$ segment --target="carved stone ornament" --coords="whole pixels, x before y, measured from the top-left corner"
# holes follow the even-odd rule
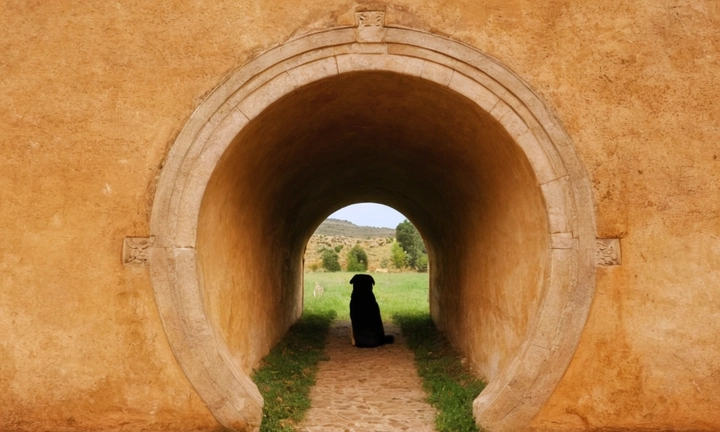
[[[384,24],[385,12],[379,11],[366,11],[364,12],[356,12],[357,27],[356,32],[358,42],[382,42],[385,36],[386,31]]]
[[[621,258],[620,239],[597,239],[597,266],[612,266],[621,264]]]
[[[153,237],[145,238],[147,237],[125,237],[123,245],[123,264],[130,266],[140,266],[147,265],[149,257],[148,250],[153,243],[154,239]]]

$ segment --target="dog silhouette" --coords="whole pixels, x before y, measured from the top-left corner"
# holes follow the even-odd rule
[[[349,281],[353,286],[353,290],[350,303],[350,313],[352,332],[351,336],[353,345],[360,348],[371,348],[394,342],[394,335],[385,335],[379,307],[373,292],[373,286],[375,282],[371,275],[363,274],[357,274]]]

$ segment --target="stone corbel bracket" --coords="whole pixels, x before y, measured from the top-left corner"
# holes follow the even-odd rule
[[[122,255],[123,264],[126,266],[131,266],[135,267],[140,266],[145,266],[149,264],[149,248],[154,244],[154,237],[125,237],[123,242]]]
[[[356,31],[356,36],[357,42],[376,43],[383,42],[386,34],[386,29],[384,25],[385,16],[385,12],[381,11],[364,11],[355,13],[357,26]]]
[[[621,265],[621,254],[620,239],[608,238],[610,239],[597,239],[597,266],[604,267]]]

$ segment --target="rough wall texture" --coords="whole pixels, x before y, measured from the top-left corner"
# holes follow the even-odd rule
[[[194,392],[170,352],[155,306],[147,270],[122,267],[119,248],[125,235],[146,235],[154,182],[170,144],[201,98],[246,60],[298,34],[353,23],[352,13],[357,6],[387,9],[386,23],[431,32],[459,40],[498,59],[531,85],[556,113],[573,140],[594,183],[598,237],[622,237],[623,266],[599,270],[594,303],[581,343],[563,380],[531,426],[537,430],[625,428],[717,430],[719,426],[720,361],[717,357],[720,292],[720,190],[720,109],[716,100],[720,45],[720,6],[711,1],[570,2],[406,0],[390,2],[315,1],[115,2],[57,2],[7,1],[0,5],[0,236],[0,419],[0,430],[103,429],[211,430],[218,425]]]

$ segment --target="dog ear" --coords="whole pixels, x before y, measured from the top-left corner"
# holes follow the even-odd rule
[[[359,284],[360,283],[364,280],[369,280],[373,286],[375,283],[374,279],[371,275],[365,274],[355,274],[351,279],[349,283],[354,284],[356,280]]]

